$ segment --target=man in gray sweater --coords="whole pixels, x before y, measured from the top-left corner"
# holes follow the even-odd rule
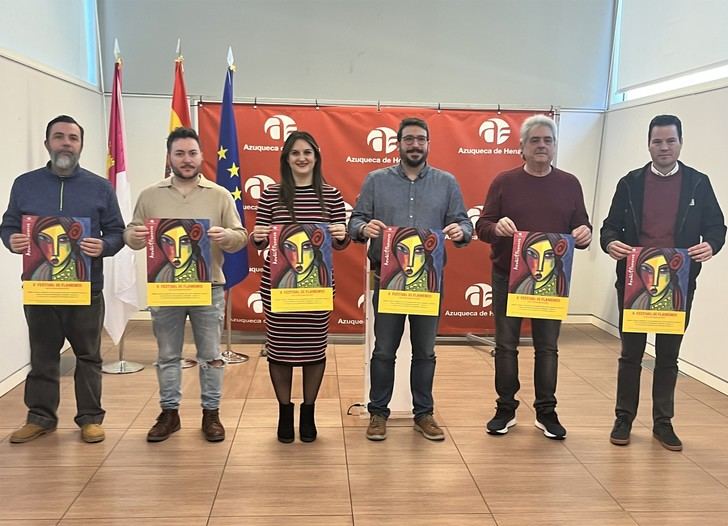
[[[406,118],[400,124],[397,137],[401,162],[397,165],[374,171],[367,176],[349,223],[349,234],[354,241],[363,243],[370,241],[368,256],[375,273],[373,304],[375,313],[375,344],[370,363],[371,385],[369,405],[370,423],[365,436],[371,440],[384,440],[386,436],[386,421],[390,413],[388,406],[393,393],[396,351],[400,344],[407,315],[378,313],[381,237],[384,228],[390,226],[440,230],[459,247],[467,245],[472,237],[472,225],[467,215],[459,185],[453,175],[426,164],[430,141],[427,123],[419,118]],[[434,408],[432,389],[435,366],[434,346],[439,316],[409,315],[412,340],[411,386],[414,408],[414,428],[430,440],[443,440],[445,435],[432,416]]]

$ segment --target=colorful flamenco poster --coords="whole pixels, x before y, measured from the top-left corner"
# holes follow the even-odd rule
[[[210,243],[207,234],[209,227],[209,220],[205,219],[155,218],[146,220],[145,224],[149,230],[146,253],[147,269],[147,302],[149,306],[203,306],[211,304],[211,264]]]
[[[273,225],[269,238],[269,257],[271,276],[271,311],[277,312],[333,311],[332,262],[331,238],[327,224],[302,224],[294,223]]]
[[[635,247],[627,258],[622,332],[683,334],[685,330],[686,306],[690,260],[687,249],[667,248]]]
[[[22,220],[22,231],[30,240],[29,248],[23,253],[23,287],[24,305],[90,305],[90,286],[91,258],[81,252],[80,241],[90,235],[90,219],[85,217],[45,216],[35,216],[23,215]]]
[[[575,243],[573,237],[567,234],[518,231],[514,236],[509,282],[509,290],[507,302],[507,316],[527,318],[564,320],[567,316],[570,284]]]
[[[441,285],[444,260],[444,234],[440,231],[410,227],[387,227],[382,234],[382,252],[378,311],[384,313],[424,315],[435,316],[439,315]]]

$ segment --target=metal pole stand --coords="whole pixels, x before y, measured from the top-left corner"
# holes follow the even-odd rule
[[[226,292],[226,330],[227,334],[226,343],[226,350],[221,353],[223,358],[227,364],[237,364],[246,362],[249,360],[249,356],[245,354],[236,352],[232,350],[231,341],[231,324],[232,302],[231,290],[229,288]]]
[[[138,372],[144,369],[144,365],[140,363],[123,360],[124,350],[125,333],[124,332],[118,346],[119,352],[119,359],[116,361],[102,365],[102,372],[109,374],[126,374]]]

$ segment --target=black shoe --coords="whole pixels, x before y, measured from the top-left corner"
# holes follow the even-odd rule
[[[660,443],[663,447],[671,451],[681,451],[683,448],[681,440],[677,437],[670,422],[666,423],[656,423],[653,428],[653,435]]]
[[[289,443],[293,442],[295,437],[294,424],[294,403],[282,404],[279,403],[279,416],[277,434],[278,440],[283,443]]]
[[[516,414],[514,409],[511,409],[502,407],[498,407],[495,415],[486,425],[486,429],[487,433],[495,435],[502,435],[508,432],[509,428],[516,425]]]
[[[619,445],[621,446],[630,444],[630,436],[632,424],[625,416],[619,416],[615,421],[613,428],[610,435],[610,442],[615,445]]]
[[[313,442],[317,436],[317,431],[314,418],[315,404],[301,404],[300,409],[299,431],[301,442]]]
[[[566,430],[560,423],[557,415],[555,411],[551,411],[547,413],[537,413],[535,424],[536,427],[542,430],[545,436],[550,439],[557,440],[562,440],[566,438],[567,434]]]

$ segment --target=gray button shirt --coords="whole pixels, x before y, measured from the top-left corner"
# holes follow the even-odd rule
[[[362,227],[372,219],[378,219],[388,226],[411,227],[439,230],[452,223],[459,223],[464,235],[463,239],[455,246],[465,246],[470,242],[473,229],[472,224],[468,218],[459,185],[452,174],[427,165],[423,168],[414,181],[409,179],[400,164],[371,172],[367,177],[362,187],[361,192],[351,216],[348,228],[351,238],[358,243],[368,241],[361,234]],[[373,240],[369,248],[369,257],[374,268],[380,268],[381,237]]]

